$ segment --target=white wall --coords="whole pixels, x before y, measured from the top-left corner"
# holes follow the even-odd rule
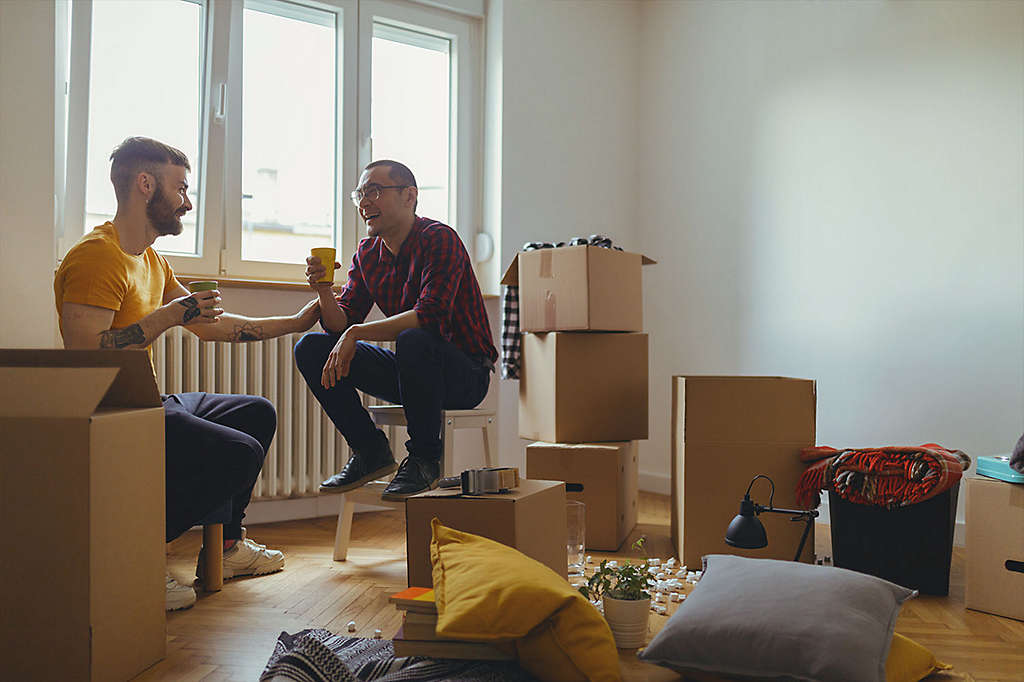
[[[641,170],[647,191],[639,206],[645,252],[657,254],[660,264],[649,269],[645,315],[651,336],[652,436],[641,448],[641,468],[669,472],[669,376],[693,372],[805,376],[818,380],[818,443],[839,446],[939,443],[979,455],[1009,451],[1024,427],[1024,137],[1024,4],[1013,2],[691,2],[649,2],[642,5]]]
[[[506,0],[488,5],[488,41],[495,39],[494,30],[501,30],[501,119],[485,124],[501,126],[500,199],[500,256],[502,271],[525,241],[555,241],[602,232],[628,248],[639,248],[636,206],[628,194],[636,184],[639,45],[638,38],[639,18],[636,2],[569,0],[554,2],[535,0]],[[501,381],[499,400],[502,461],[525,469],[525,441],[518,438],[518,381]]]
[[[55,6],[53,2],[0,2],[0,171],[0,280],[4,293],[0,300],[0,347],[52,347],[57,336],[52,284],[55,265],[54,206],[54,144]]]

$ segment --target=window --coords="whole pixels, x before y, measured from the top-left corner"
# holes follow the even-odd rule
[[[90,75],[85,212],[85,232],[114,217],[116,204],[109,178],[109,153],[124,139],[131,136],[152,136],[187,153],[194,171],[200,157],[200,138],[203,8],[200,4],[178,0],[149,0],[143,13],[135,0],[105,0],[93,3]],[[190,192],[195,209],[183,218],[184,231],[181,235],[162,238],[159,244],[160,251],[171,254],[197,254],[197,215],[201,213],[201,203],[198,199],[199,184],[193,171]],[[154,45],[170,46],[174,49],[151,49]]]
[[[450,85],[450,40],[388,25],[377,21],[374,25],[372,52],[371,126],[374,158],[400,159],[414,170],[419,187],[418,212],[446,223],[449,219],[450,127],[451,90]]]
[[[390,157],[410,165],[420,185],[418,213],[447,223],[471,236],[479,225],[479,112],[481,60],[480,21],[410,1],[363,0],[72,0],[71,62],[64,250],[84,232],[112,217],[117,205],[109,179],[109,153],[129,135],[150,136],[182,149],[191,161],[190,194],[195,210],[187,214],[183,235],[159,238],[155,245],[180,273],[301,281],[305,256],[314,246],[335,246],[346,259],[366,232],[347,196],[367,162]]]
[[[278,12],[273,4],[247,2],[244,10],[242,68],[242,210],[241,259],[303,264],[312,247],[333,246],[335,239],[337,193],[335,144],[336,98],[336,25],[333,14],[314,10]]]

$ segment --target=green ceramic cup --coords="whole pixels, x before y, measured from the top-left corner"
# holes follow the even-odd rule
[[[191,293],[197,293],[197,292],[214,290],[218,289],[218,282],[214,281],[193,281],[186,286]]]

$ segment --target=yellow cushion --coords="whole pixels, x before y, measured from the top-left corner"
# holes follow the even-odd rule
[[[563,578],[547,567],[512,548],[489,539],[445,527],[435,518],[432,522],[433,535],[431,545],[432,572],[438,616],[437,633],[442,636],[474,641],[515,640],[521,666],[541,680],[620,680],[619,659],[610,628],[597,610]]]
[[[888,657],[885,666],[887,682],[917,682],[938,670],[946,670],[952,667],[936,660],[931,651],[910,639],[898,633],[894,633]]]

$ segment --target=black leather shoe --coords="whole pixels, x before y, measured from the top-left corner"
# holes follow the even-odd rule
[[[405,458],[398,468],[398,472],[382,493],[382,500],[401,501],[411,496],[437,487],[440,476],[439,462],[435,461],[411,457]]]
[[[383,438],[380,446],[374,451],[365,451],[361,452],[353,450],[342,471],[332,476],[320,484],[320,493],[343,493],[357,488],[369,482],[393,472],[398,468],[387,440]]]

